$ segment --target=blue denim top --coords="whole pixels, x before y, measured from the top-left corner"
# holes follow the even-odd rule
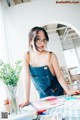
[[[29,66],[30,71],[32,78],[32,82],[33,80],[34,85],[36,88],[40,96],[40,98],[46,97],[49,96],[56,96],[63,95],[63,89],[59,83],[56,77],[56,76],[53,75],[50,70],[48,66],[49,65],[38,67],[34,67],[30,65]]]

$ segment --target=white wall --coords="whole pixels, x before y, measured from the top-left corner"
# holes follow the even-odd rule
[[[79,30],[80,30],[80,14],[79,16],[80,10],[80,5],[78,4],[66,4],[60,5],[62,4],[56,4],[55,0],[34,0],[33,2],[29,3],[29,2],[27,3],[19,4],[15,6],[9,7],[6,9],[6,13],[7,25],[8,32],[8,36],[7,40],[9,41],[11,47],[12,57],[13,61],[22,57],[22,53],[23,54],[25,50],[26,52],[27,42],[27,34],[30,28],[37,25],[43,25],[53,23],[59,22],[64,24],[68,23],[68,25],[74,29],[75,28]]]
[[[80,47],[78,47],[76,48],[78,56],[79,64],[80,66]]]
[[[1,1],[0,3],[0,59],[1,59],[6,62],[7,60],[8,62],[8,54],[6,42],[6,37],[5,36],[6,34],[4,21],[3,17],[4,19],[3,15],[3,11]]]
[[[60,67],[65,66],[66,66],[66,63],[63,51],[62,47],[59,36],[58,37],[58,33],[53,33],[55,34],[49,34],[49,39],[50,39],[47,47],[49,51],[52,51],[56,54],[59,61],[59,63]]]

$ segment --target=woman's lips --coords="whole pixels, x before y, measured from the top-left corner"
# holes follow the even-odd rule
[[[40,46],[39,48],[44,48],[44,46]]]

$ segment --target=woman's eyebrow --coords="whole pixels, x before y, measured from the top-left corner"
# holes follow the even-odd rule
[[[43,36],[36,36],[40,38],[41,37]],[[47,37],[42,38],[45,39]]]
[[[36,37],[40,37],[42,36],[38,36]]]

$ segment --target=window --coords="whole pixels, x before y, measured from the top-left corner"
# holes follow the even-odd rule
[[[75,50],[76,49],[71,49],[63,51],[64,53],[65,58],[66,62],[68,68],[75,67],[79,66],[79,64]]]

